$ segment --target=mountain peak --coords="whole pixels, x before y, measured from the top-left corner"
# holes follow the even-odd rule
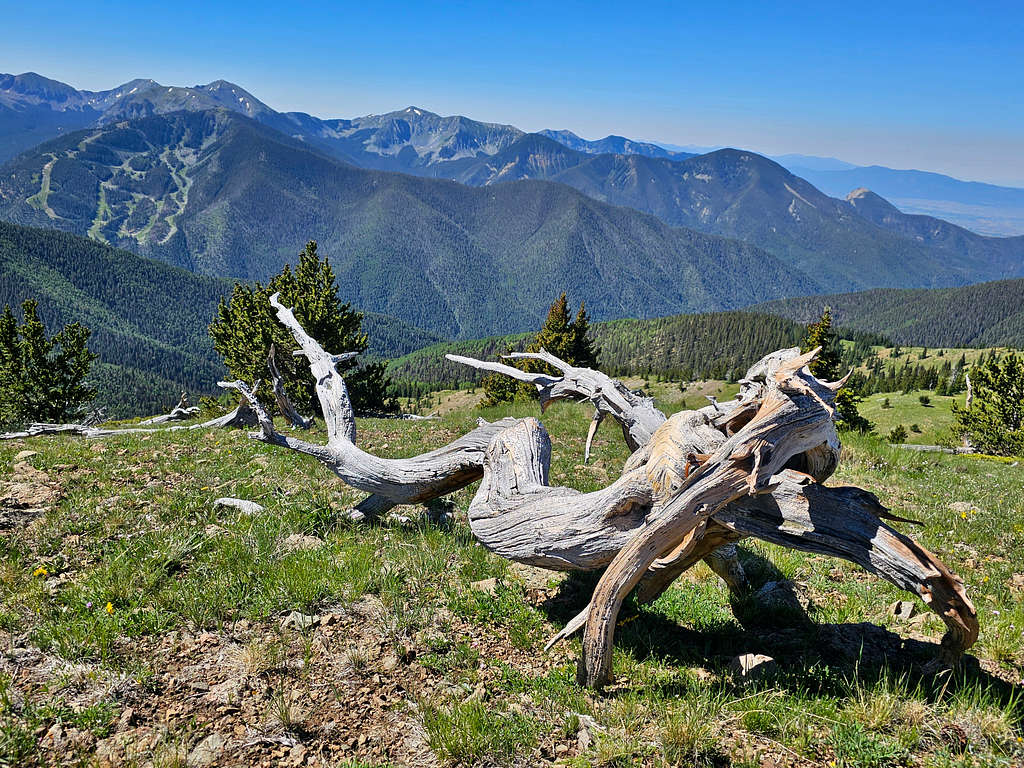
[[[901,213],[894,205],[879,195],[864,187],[852,190],[845,199],[863,216],[877,223],[886,216]]]

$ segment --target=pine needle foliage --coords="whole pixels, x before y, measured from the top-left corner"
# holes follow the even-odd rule
[[[995,455],[1024,455],[1024,356],[1011,353],[999,358],[992,356],[973,368],[970,373],[973,395],[970,408],[953,404],[954,421],[953,432],[957,438],[967,438],[977,451]]]
[[[96,357],[87,347],[90,330],[78,323],[69,324],[49,338],[35,299],[27,299],[22,304],[22,321],[20,325],[8,304],[0,315],[0,424],[9,425],[31,422],[64,422],[70,420],[81,408],[95,397],[95,392],[87,381],[91,364]]]
[[[808,326],[807,333],[801,346],[803,353],[818,347],[822,348],[818,356],[809,367],[813,375],[822,380],[833,381],[840,379],[844,375],[841,369],[842,363],[840,346],[833,327],[831,310],[827,305],[823,310],[820,320]],[[872,424],[859,413],[857,405],[864,398],[849,387],[845,387],[837,393],[835,401],[836,413],[836,426],[841,430],[851,430],[866,432],[871,429]]]
[[[369,338],[362,330],[362,314],[340,301],[334,273],[326,257],[321,259],[315,241],[310,241],[299,255],[296,266],[287,265],[265,285],[236,283],[229,299],[220,299],[216,316],[209,329],[216,350],[222,356],[232,378],[251,383],[268,377],[267,361],[271,345],[277,345],[276,359],[288,396],[300,411],[311,413],[317,409],[315,385],[304,357],[291,355],[298,347],[289,330],[279,322],[268,297],[279,292],[281,302],[292,309],[305,330],[331,353],[366,352]],[[354,360],[338,364],[338,369],[345,379],[354,407],[361,411],[391,410],[394,404],[387,397],[388,382],[384,363],[371,363],[358,368]],[[270,387],[261,387],[257,395],[271,408],[274,398]]]
[[[599,352],[591,335],[590,320],[582,301],[574,319],[570,319],[566,292],[563,291],[550,307],[546,320],[537,335],[526,347],[526,352],[538,352],[543,349],[573,366],[597,368]],[[490,374],[482,380],[485,395],[481,405],[485,407],[517,399],[529,399],[537,397],[533,385],[517,382],[502,374]],[[515,366],[527,372],[560,375],[549,365],[533,358],[515,361]]]

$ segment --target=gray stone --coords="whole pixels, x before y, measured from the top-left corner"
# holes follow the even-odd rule
[[[215,764],[224,748],[226,741],[225,737],[215,731],[209,735],[197,744],[187,756],[186,763],[189,768],[201,768]]]
[[[915,602],[907,600],[900,600],[893,603],[889,609],[889,613],[896,618],[904,620],[909,620],[918,614],[918,606]]]
[[[777,670],[777,664],[772,657],[762,654],[747,653],[733,658],[730,662],[729,669],[733,675],[740,678],[751,679],[764,676]]]

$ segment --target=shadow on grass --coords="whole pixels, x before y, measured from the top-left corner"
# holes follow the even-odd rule
[[[640,607],[632,596],[622,605],[614,644],[640,661],[654,659],[684,667],[701,667],[714,674],[727,676],[730,661],[736,656],[749,653],[770,655],[776,662],[776,671],[754,686],[782,686],[814,696],[847,696],[852,682],[868,689],[884,680],[899,679],[910,690],[919,689],[930,703],[967,690],[982,690],[997,704],[1017,712],[1017,720],[1023,718],[1024,686],[1012,684],[983,670],[977,658],[967,653],[956,670],[935,672],[929,670],[939,651],[939,643],[906,638],[871,622],[839,624],[814,622],[797,604],[767,606],[754,594],[765,582],[785,579],[769,560],[741,549],[741,559],[753,586],[749,594],[731,598],[732,618],[714,617],[698,629],[686,627],[661,613],[658,603]],[[601,573],[573,573],[561,583],[557,592],[537,606],[551,622],[562,626],[587,605]],[[666,682],[658,686],[662,694],[682,693],[689,685],[684,682]]]

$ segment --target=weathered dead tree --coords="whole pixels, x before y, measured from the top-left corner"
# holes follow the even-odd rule
[[[386,459],[369,454],[356,446],[356,425],[354,412],[343,377],[337,371],[336,364],[350,358],[354,353],[331,355],[304,331],[292,312],[278,302],[278,293],[269,298],[279,319],[292,333],[309,363],[327,430],[327,444],[321,445],[288,436],[276,431],[272,420],[249,388],[243,382],[221,383],[238,390],[256,413],[260,431],[251,434],[252,438],[314,456],[349,486],[372,494],[356,506],[354,511],[360,515],[375,518],[397,505],[425,502],[454,492],[479,479],[483,473],[483,455],[493,437],[514,422],[512,418],[493,423],[482,422],[476,429],[451,443],[434,451],[405,459]]]
[[[140,427],[104,428],[89,424],[73,424],[33,423],[23,430],[0,434],[0,440],[21,439],[46,435],[74,435],[89,438],[102,438],[122,434],[165,432],[187,430],[191,431],[207,429],[257,426],[256,414],[250,407],[247,401],[243,401],[233,410],[219,417],[195,425],[177,425],[169,427]],[[150,420],[140,424],[154,423]]]
[[[845,558],[919,596],[945,621],[948,630],[939,649],[942,662],[951,663],[977,640],[977,617],[960,581],[929,552],[881,521],[889,514],[872,494],[855,488],[828,488],[820,484],[836,470],[840,444],[833,424],[835,392],[846,382],[824,383],[814,378],[806,367],[816,352],[801,356],[796,348],[768,354],[746,373],[737,399],[679,413],[664,421],[627,461],[622,476],[606,489],[587,494],[546,484],[551,445],[540,423],[527,419],[495,438],[485,459],[485,477],[469,511],[470,525],[479,541],[502,556],[543,567],[592,570],[607,567],[587,608],[552,639],[552,643],[585,626],[580,682],[597,687],[610,680],[611,649],[617,613],[626,594],[637,586],[641,602],[654,599],[685,570],[702,558],[734,588],[745,580],[724,545],[749,535],[797,549]],[[564,364],[556,365],[567,375],[557,382],[495,363],[486,366],[536,384],[543,404],[556,385],[571,397],[574,381],[586,380]],[[593,388],[578,387],[576,399],[592,399]],[[478,361],[458,360],[482,368]]]
[[[737,399],[665,417],[648,398],[640,397],[603,373],[572,367],[542,351],[533,356],[561,369],[563,376],[525,373],[509,366],[450,356],[454,360],[535,384],[543,407],[560,398],[589,399],[597,412],[587,444],[600,420],[609,414],[619,422],[632,452],[619,478],[605,488],[590,493],[549,485],[550,439],[537,419],[507,419],[482,426],[439,450],[407,459],[383,459],[357,449],[355,420],[345,384],[336,367],[337,360],[308,335],[275,295],[270,301],[308,359],[329,434],[324,446],[281,434],[245,383],[232,382],[254,409],[261,429],[251,437],[314,456],[350,485],[372,494],[356,508],[373,515],[398,504],[427,501],[483,478],[469,509],[469,523],[476,538],[495,553],[518,562],[554,569],[605,570],[587,607],[552,639],[552,643],[584,628],[579,680],[595,688],[611,680],[611,655],[616,619],[624,597],[635,587],[642,601],[653,600],[696,561],[704,559],[735,589],[746,581],[730,546],[748,535],[796,549],[844,558],[919,596],[948,626],[939,651],[943,663],[953,663],[978,637],[977,617],[961,581],[929,552],[882,521],[893,518],[872,494],[857,488],[823,486],[838,464],[840,446],[833,422],[835,394],[844,382],[820,382],[807,369],[818,350],[802,356],[798,349],[781,350],[762,359],[746,373]]]
[[[312,427],[314,422],[312,418],[305,418],[294,408],[284,388],[284,384],[275,360],[275,345],[271,344],[268,360],[268,367],[275,399],[282,414],[293,427],[308,430]]]
[[[178,403],[169,413],[138,422],[142,425],[150,425],[164,423],[171,421],[178,421],[191,419],[199,414],[200,410],[199,406],[189,406],[187,392],[182,392],[181,396]]]

